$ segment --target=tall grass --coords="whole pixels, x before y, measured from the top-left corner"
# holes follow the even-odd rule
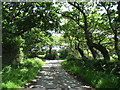
[[[92,85],[97,88],[119,88],[120,90],[120,84],[119,77],[118,77],[114,75],[109,73],[110,74],[106,74],[105,72],[100,71],[96,71],[93,69],[96,68],[97,67],[92,66],[85,66],[86,64],[83,65],[80,61],[64,61],[62,64],[62,65],[64,68],[66,70],[76,74],[79,78],[80,77]],[[89,67],[91,67],[95,67],[94,68],[91,68]],[[90,69],[86,68],[88,67]]]
[[[24,85],[25,83],[30,81],[30,80],[34,79],[34,78],[37,74],[40,69],[44,64],[44,63],[41,59],[37,58],[31,58],[26,60],[25,60],[21,62],[20,63],[18,68],[14,68],[11,66],[6,66],[3,68],[2,75],[2,88],[17,88],[24,87]]]

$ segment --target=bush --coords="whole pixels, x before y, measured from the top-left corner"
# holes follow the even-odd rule
[[[85,62],[83,65],[80,61],[66,61],[62,63],[62,65],[66,70],[76,74],[79,78],[80,77],[91,84],[92,85],[96,87],[97,88],[120,88],[119,79],[120,78],[112,74],[107,74],[103,72],[99,71],[94,71],[93,68],[86,68],[91,66],[86,66]]]
[[[75,50],[74,52],[70,50],[68,50],[68,53],[66,59],[69,60],[80,60],[80,54]]]
[[[2,78],[3,76],[2,83],[3,81],[2,86],[2,88],[10,88],[15,87],[13,88],[17,87],[15,88],[19,87],[23,87],[25,83],[30,81],[30,80],[34,79],[34,78],[37,74],[41,67],[42,65],[43,67],[44,63],[41,59],[37,58],[29,58],[31,59],[27,59],[20,62],[19,68],[15,68],[11,66],[7,66],[3,68],[2,73]]]
[[[65,58],[68,60],[79,60],[79,57],[75,56],[77,55],[70,54]]]
[[[2,87],[3,89],[10,88],[14,88],[12,89],[16,88],[20,88],[21,87],[12,82],[8,81],[5,85],[5,83],[2,83]]]
[[[21,37],[13,38],[10,39],[6,37],[6,39],[4,36],[3,40],[2,49],[2,63],[6,65],[9,65],[18,62],[16,61],[19,57],[20,51],[21,42],[22,44],[23,40]]]
[[[52,50],[51,54],[48,53],[48,51],[45,57],[45,59],[53,60],[57,58],[57,54],[56,50]]]
[[[67,49],[61,49],[58,51],[60,55],[59,54],[59,58],[61,58],[65,59],[67,57],[68,53]]]
[[[20,65],[23,67],[31,68],[32,67],[36,68],[40,67],[44,64],[42,60],[38,58],[30,58],[28,59],[27,59],[23,61],[20,62]]]

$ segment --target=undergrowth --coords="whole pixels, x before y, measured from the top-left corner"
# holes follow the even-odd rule
[[[16,68],[9,65],[10,66],[5,66],[2,71],[2,89],[13,88],[19,88],[24,87],[24,84],[28,82],[33,79],[34,79],[34,78],[37,74],[40,69],[44,64],[44,63],[41,59],[37,58],[31,58],[24,60],[20,62],[18,67]]]
[[[119,80],[120,78],[117,76],[111,73],[109,73],[109,74],[104,71],[99,71],[101,70],[97,69],[101,67],[97,67],[92,65],[93,63],[88,62],[84,63],[86,62],[74,61],[64,61],[62,64],[63,68],[66,70],[75,74],[79,77],[81,77],[81,78],[89,83],[96,88],[119,88],[120,90],[120,80]]]

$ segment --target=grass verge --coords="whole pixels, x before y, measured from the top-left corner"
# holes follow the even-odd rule
[[[27,59],[23,61],[22,60],[19,64],[19,67],[16,68],[11,66],[5,66],[2,71],[2,79],[3,77],[2,82],[2,89],[13,88],[19,88],[24,87],[24,84],[32,80],[37,74],[40,69],[44,64],[44,63],[41,59],[37,58],[29,58],[31,59]]]
[[[87,66],[82,65],[80,61],[64,61],[62,64],[63,68],[68,71],[73,73],[79,77],[81,77],[81,78],[89,83],[96,88],[115,88],[120,89],[120,84],[119,77],[116,76],[112,74],[107,74],[103,72],[99,71],[95,71],[91,68],[89,69],[85,67]]]

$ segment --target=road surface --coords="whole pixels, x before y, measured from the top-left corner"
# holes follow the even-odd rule
[[[82,83],[81,83],[75,79],[74,80],[73,76],[70,75],[66,72],[65,71],[61,66],[61,62],[65,61],[63,60],[48,60],[44,61],[47,63],[42,67],[42,69],[39,73],[37,77],[37,81],[36,81],[29,86],[29,88],[39,88],[39,90],[41,89],[42,90],[44,89],[47,90],[45,89],[49,90],[47,89],[52,90],[65,90],[69,88],[69,90],[87,90],[85,89],[89,90],[87,89],[91,90],[92,89],[88,86],[82,85]]]

